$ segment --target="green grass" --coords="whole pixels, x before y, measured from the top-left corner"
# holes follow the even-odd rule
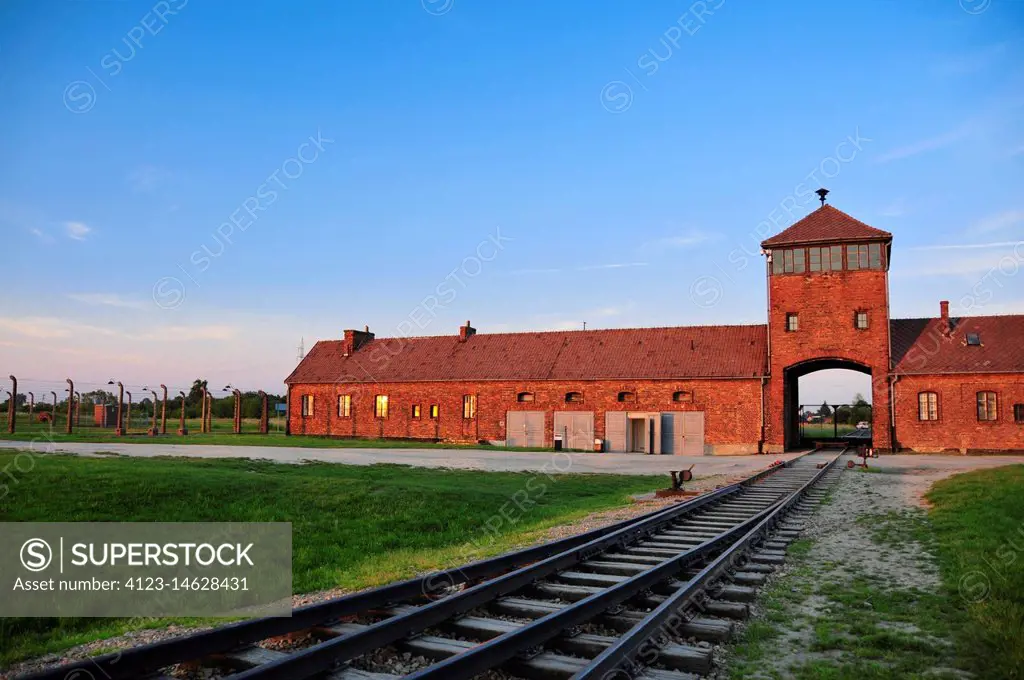
[[[967,624],[957,631],[958,653],[980,678],[1024,678],[1024,464],[958,475],[939,482],[925,496],[933,506],[929,514],[936,539],[936,551],[946,593],[966,615]]]
[[[821,439],[832,438],[837,435],[833,424],[823,424],[807,423],[800,425],[801,436],[808,439],[821,438]],[[842,436],[855,430],[854,425],[848,424],[838,424],[838,436]]]
[[[117,437],[111,428],[99,428],[86,423],[85,413],[82,417],[82,427],[74,428],[72,436],[65,433],[66,415],[59,414],[53,429],[48,424],[28,421],[27,414],[19,414],[15,435],[6,433],[6,416],[0,416],[0,439],[18,441],[35,442],[38,447],[48,442],[59,443],[85,442],[90,443],[164,443],[169,444],[263,446],[317,448],[405,448],[428,449],[486,449],[504,451],[551,451],[551,448],[531,447],[508,447],[483,444],[457,444],[410,440],[347,438],[331,438],[307,435],[286,436],[275,428],[279,425],[271,418],[268,435],[258,434],[258,420],[245,419],[240,434],[233,434],[233,422],[229,419],[213,419],[211,433],[200,433],[200,419],[186,420],[187,436],[176,435],[180,420],[168,418],[167,429],[169,434],[156,437],[145,435],[151,420],[133,417],[127,436]]]
[[[416,469],[400,466],[287,465],[238,459],[219,460],[164,458],[85,458],[57,455],[34,455],[30,467],[23,457],[15,468],[15,452],[0,452],[0,470],[28,470],[7,481],[9,492],[0,501],[0,521],[291,521],[293,526],[293,581],[295,593],[338,587],[357,590],[506,551],[539,539],[546,529],[603,509],[627,503],[629,495],[664,485],[660,477],[601,475],[557,475]],[[0,665],[137,628],[165,625],[168,621],[113,619],[0,619]],[[496,521],[503,509],[512,520]],[[509,500],[519,491],[520,507]],[[197,624],[196,620],[179,620],[183,624]]]

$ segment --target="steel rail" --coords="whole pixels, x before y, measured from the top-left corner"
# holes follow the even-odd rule
[[[587,597],[567,607],[530,622],[517,629],[482,643],[467,651],[450,657],[405,677],[409,680],[443,679],[448,680],[464,680],[494,668],[525,650],[539,646],[567,630],[591,620],[611,608],[622,603],[658,583],[669,580],[686,567],[733,540],[734,536],[747,530],[767,516],[781,500],[735,527],[619,583]]]
[[[848,449],[844,448],[816,474],[795,492],[750,522],[744,523],[743,528],[755,523],[745,534],[657,607],[639,623],[596,657],[583,669],[573,676],[573,680],[603,680],[617,676],[613,672],[626,665],[626,677],[637,677],[640,673],[633,660],[672,617],[683,618],[690,606],[706,595],[707,586],[715,581],[732,566],[735,558],[765,537],[786,512],[802,498],[810,488],[817,484]]]
[[[716,504],[738,493],[765,476],[790,467],[800,456],[782,465],[769,468],[743,481],[696,498],[571,549],[418,608],[369,625],[364,629],[323,642],[280,659],[268,662],[231,676],[235,680],[259,680],[308,678],[334,669],[340,664],[413,635],[503,596],[513,593],[541,579],[580,563],[607,549],[636,542],[656,533],[659,528],[708,505]]]
[[[20,676],[18,680],[63,680],[76,672],[101,673],[104,680],[123,680],[154,672],[164,667],[199,659],[317,626],[335,620],[395,604],[443,594],[449,588],[495,577],[593,542],[609,535],[665,515],[675,516],[689,508],[706,503],[710,496],[731,495],[809,454],[803,454],[779,466],[769,467],[712,493],[580,534],[373,589],[298,608],[288,617],[264,617],[240,621],[178,638],[160,641],[122,651],[110,653]]]
[[[119,652],[110,653],[31,674],[20,676],[18,680],[64,680],[76,671],[103,673],[104,680],[123,680],[167,666],[208,656],[274,637],[313,627],[326,622],[394,604],[442,593],[448,588],[492,577],[583,544],[644,519],[655,517],[673,508],[662,508],[635,518],[625,520],[578,535],[504,554],[415,578],[305,606],[294,610],[290,617],[264,617],[240,621],[178,638],[156,642]]]

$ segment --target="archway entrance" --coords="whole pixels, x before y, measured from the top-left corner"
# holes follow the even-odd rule
[[[844,442],[870,445],[872,437],[872,412],[871,367],[844,359],[822,358],[802,362],[784,369],[784,443],[786,450],[813,447],[816,443],[831,442]]]

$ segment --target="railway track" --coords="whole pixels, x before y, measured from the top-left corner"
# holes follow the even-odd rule
[[[784,558],[784,549],[802,527],[800,517],[810,511],[822,491],[812,488],[828,476],[839,474],[838,453],[811,453],[681,504],[577,536],[369,591],[297,609],[292,617],[256,619],[55,668],[24,678],[33,680],[210,677],[210,671],[235,680],[321,678],[333,680],[393,680],[397,678],[436,678],[620,679],[687,680],[710,673],[713,663],[712,644],[727,640],[737,621],[745,618],[757,587]]]

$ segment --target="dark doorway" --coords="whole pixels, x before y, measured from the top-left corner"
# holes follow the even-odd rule
[[[815,442],[848,441],[871,445],[871,369],[867,366],[843,359],[824,358],[799,363],[784,369],[784,442],[786,450],[814,447]],[[857,380],[848,388],[850,394],[841,401],[832,394],[835,404],[811,390],[808,399],[801,394],[800,379],[816,372],[836,369],[844,369],[868,376],[867,384],[859,385]],[[864,396],[864,401],[853,401],[854,392]]]

